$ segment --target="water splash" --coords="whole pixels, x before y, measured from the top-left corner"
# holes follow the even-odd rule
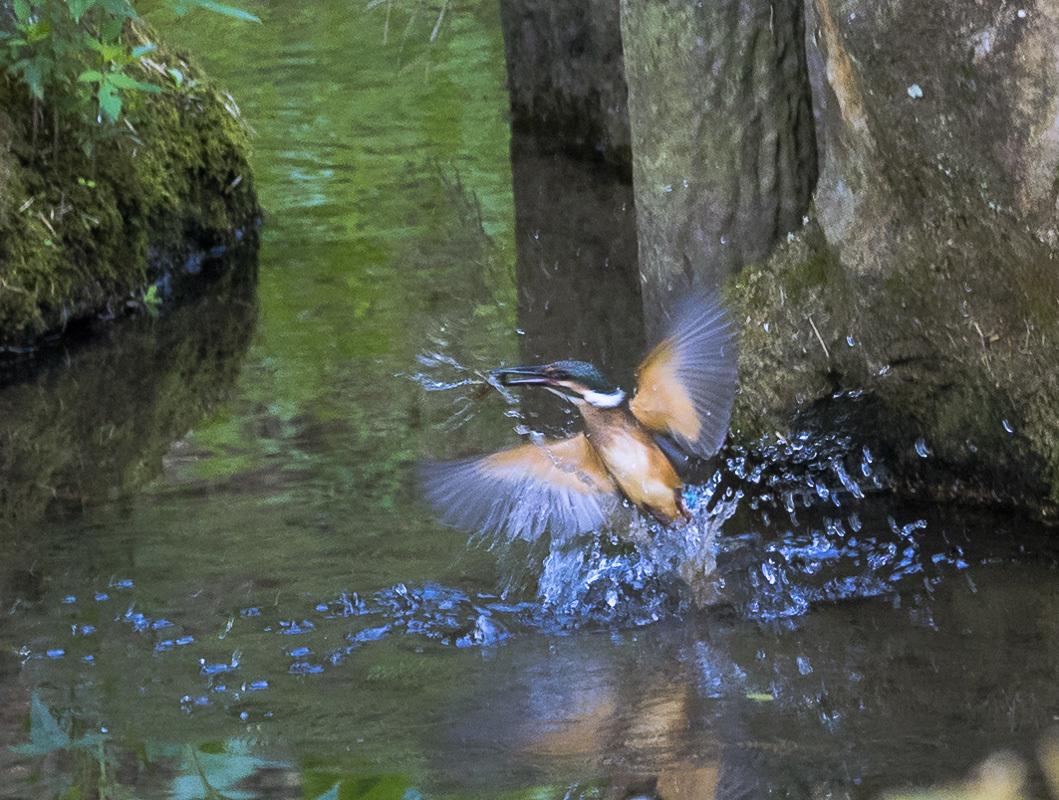
[[[538,584],[541,603],[563,624],[577,626],[589,623],[641,626],[687,610],[691,605],[706,606],[715,598],[715,544],[724,522],[735,513],[742,495],[731,490],[714,505],[710,505],[722,482],[720,472],[705,486],[687,488],[684,498],[692,517],[688,523],[665,528],[631,512],[622,527],[573,540],[553,541]]]
[[[440,425],[443,429],[452,430],[460,427],[474,419],[479,401],[495,390],[512,411],[509,415],[518,417],[518,398],[496,380],[491,369],[483,365],[471,366],[462,363],[450,355],[435,351],[425,351],[418,354],[416,358],[423,370],[413,373],[400,373],[396,376],[410,380],[427,393],[452,393],[447,420]],[[443,347],[447,343],[439,342]]]

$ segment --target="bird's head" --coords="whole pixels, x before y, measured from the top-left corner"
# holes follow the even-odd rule
[[[617,406],[624,400],[625,394],[620,388],[602,374],[598,368],[587,362],[565,360],[541,366],[503,368],[495,371],[494,375],[503,386],[541,386],[576,403],[585,403],[604,408]]]

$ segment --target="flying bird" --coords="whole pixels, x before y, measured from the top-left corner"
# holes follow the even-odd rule
[[[704,458],[715,454],[727,434],[737,378],[736,332],[716,296],[699,290],[684,297],[670,316],[666,332],[638,367],[636,389],[630,397],[591,363],[567,360],[544,365],[497,369],[492,375],[503,386],[539,386],[575,404],[583,419],[584,431],[567,439],[548,441],[536,436],[530,442],[485,456],[446,462],[429,462],[422,467],[423,494],[445,524],[475,533],[536,540],[549,529],[553,536],[565,537],[592,531],[606,524],[625,499],[666,526],[691,518],[683,497],[683,483],[667,453],[674,443],[681,452]]]

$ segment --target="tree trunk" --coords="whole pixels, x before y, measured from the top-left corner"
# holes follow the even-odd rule
[[[639,227],[639,255],[649,310],[686,275],[716,286],[747,264],[764,260],[778,240],[801,223],[816,177],[816,153],[803,39],[802,3],[774,3],[763,0],[721,0],[705,3],[622,0],[622,27],[633,156],[633,172]]]

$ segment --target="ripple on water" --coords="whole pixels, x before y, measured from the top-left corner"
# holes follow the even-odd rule
[[[889,481],[879,460],[867,449],[840,435],[816,437],[801,434],[732,454],[705,483],[686,486],[685,499],[693,518],[687,525],[664,529],[631,513],[612,530],[552,544],[521,569],[537,576],[535,598],[513,591],[497,594],[467,591],[431,582],[415,585],[400,583],[373,592],[341,591],[332,600],[311,600],[304,609],[247,606],[231,616],[223,637],[203,635],[200,620],[186,620],[178,613],[152,614],[129,579],[61,596],[68,633],[20,650],[26,660],[50,669],[97,669],[100,660],[141,656],[178,663],[184,677],[167,682],[174,701],[187,713],[270,714],[243,706],[247,694],[268,689],[283,672],[301,682],[331,669],[341,669],[359,651],[402,636],[443,647],[491,649],[524,632],[554,632],[587,627],[616,628],[640,626],[719,604],[747,619],[763,621],[789,619],[805,613],[816,603],[895,593],[909,579],[930,587],[946,573],[965,569],[971,561],[959,547],[930,545],[926,520],[894,511],[878,491]],[[228,655],[216,652],[218,638],[241,643],[252,655],[245,664],[238,649]],[[267,641],[275,641],[280,670],[269,663]],[[100,647],[117,639],[127,647]],[[196,657],[177,656],[176,651],[192,651]]]

